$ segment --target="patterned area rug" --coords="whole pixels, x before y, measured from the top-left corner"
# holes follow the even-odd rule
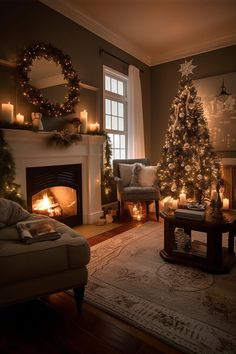
[[[86,288],[85,301],[143,330],[182,351],[188,353],[236,353],[236,266],[232,269],[230,274],[220,275],[212,275],[195,268],[167,263],[158,255],[163,246],[163,225],[152,222],[148,222],[143,225],[127,231],[97,245],[92,247],[92,257],[89,266],[89,282]]]

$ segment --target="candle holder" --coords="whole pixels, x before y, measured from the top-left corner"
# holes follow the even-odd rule
[[[214,218],[221,219],[223,218],[222,207],[223,204],[222,203],[220,195],[220,186],[218,182],[216,189],[217,194],[217,198],[214,204],[214,206],[213,210],[212,215]]]

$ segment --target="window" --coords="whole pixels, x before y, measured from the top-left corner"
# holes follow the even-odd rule
[[[108,134],[111,140],[112,148],[112,159],[125,159],[127,155],[127,83],[128,77],[109,68],[104,66],[103,77],[104,75],[104,126],[105,130]]]

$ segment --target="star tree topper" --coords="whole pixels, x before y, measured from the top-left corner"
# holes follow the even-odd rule
[[[189,74],[193,74],[193,69],[197,67],[197,66],[192,65],[192,61],[194,60],[190,60],[188,63],[185,58],[185,62],[182,64],[180,64],[181,69],[180,67],[179,73],[180,71],[182,75],[181,74],[182,78],[184,76],[188,76]]]

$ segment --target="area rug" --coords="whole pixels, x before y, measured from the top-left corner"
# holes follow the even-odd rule
[[[137,327],[185,353],[215,354],[220,353],[235,353],[236,349],[236,266],[231,270],[230,274],[214,275],[206,273],[196,268],[167,263],[158,255],[163,246],[163,225],[155,222],[148,222],[132,229],[92,247],[92,255],[89,267],[89,279],[85,295],[85,301]]]

